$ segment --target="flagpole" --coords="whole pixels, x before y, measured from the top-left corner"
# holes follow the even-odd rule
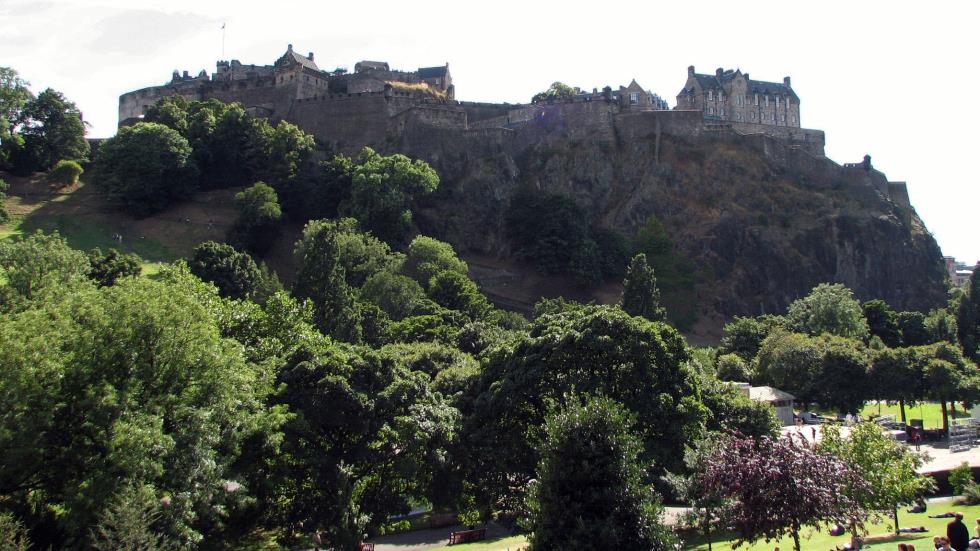
[[[221,59],[224,60],[225,58],[225,32],[226,23],[223,22],[222,27],[222,50]]]

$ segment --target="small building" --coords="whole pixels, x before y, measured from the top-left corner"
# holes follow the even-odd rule
[[[749,396],[751,400],[767,403],[774,407],[776,415],[782,426],[790,426],[794,424],[794,416],[793,405],[795,397],[787,392],[768,386],[749,387]]]

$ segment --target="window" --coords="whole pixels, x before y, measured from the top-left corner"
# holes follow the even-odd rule
[[[724,101],[724,96],[723,92],[719,91],[718,96],[718,100],[719,102]]]
[[[785,123],[786,119],[785,113],[780,116],[780,122],[781,122]]]
[[[638,104],[639,102],[639,93],[633,92],[634,93],[630,93],[630,103],[633,104]]]
[[[720,116],[724,118],[725,116],[725,110],[726,109],[722,108],[720,110]]]
[[[708,93],[707,97],[708,101],[713,101],[713,91],[709,90]]]
[[[714,114],[714,110],[713,107],[708,107],[708,113],[709,115],[713,115]]]
[[[765,97],[765,107],[768,107],[769,105],[769,97],[767,94]]]
[[[757,107],[760,103],[758,94],[755,94],[754,101],[754,102]]]

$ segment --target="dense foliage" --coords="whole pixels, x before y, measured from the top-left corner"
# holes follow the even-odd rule
[[[671,549],[672,538],[660,519],[662,512],[651,487],[644,483],[644,466],[640,458],[644,444],[632,431],[633,423],[626,409],[615,401],[604,398],[593,398],[581,404],[574,398],[568,401],[565,408],[555,412],[546,419],[537,478],[529,496],[531,543],[531,551],[552,551],[595,548],[598,541],[605,548],[632,548],[650,550]]]
[[[148,216],[190,196],[196,188],[198,170],[192,158],[192,150],[187,140],[174,130],[157,123],[139,123],[134,126],[124,127],[113,137],[105,141],[100,148],[96,159],[98,170],[96,182],[106,192],[109,199],[137,216]]]
[[[72,160],[59,160],[51,169],[47,175],[47,180],[51,183],[60,187],[64,187],[71,186],[78,183],[79,178],[84,171],[80,164]]]
[[[5,116],[13,116],[14,129],[7,128],[12,134],[6,145],[8,163],[15,172],[24,174],[51,168],[60,160],[88,160],[89,146],[85,138],[85,127],[80,110],[61,93],[49,88],[40,93],[37,97],[21,102],[24,98],[21,86],[27,83],[18,83],[16,75],[12,81],[0,83],[0,87],[12,86],[13,90],[8,89],[1,94],[12,98],[4,109],[15,113],[8,112]]]

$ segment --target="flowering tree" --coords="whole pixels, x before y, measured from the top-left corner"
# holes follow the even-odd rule
[[[775,440],[766,436],[758,439],[735,436],[727,446],[720,447],[706,460],[699,484],[706,494],[723,496],[725,501],[720,510],[720,517],[738,536],[737,545],[762,539],[768,541],[789,535],[793,538],[795,551],[800,551],[800,530],[808,525],[817,529],[826,522],[862,526],[868,514],[852,496],[851,490],[868,486],[849,463],[830,455],[813,450],[802,437],[788,436]]]

